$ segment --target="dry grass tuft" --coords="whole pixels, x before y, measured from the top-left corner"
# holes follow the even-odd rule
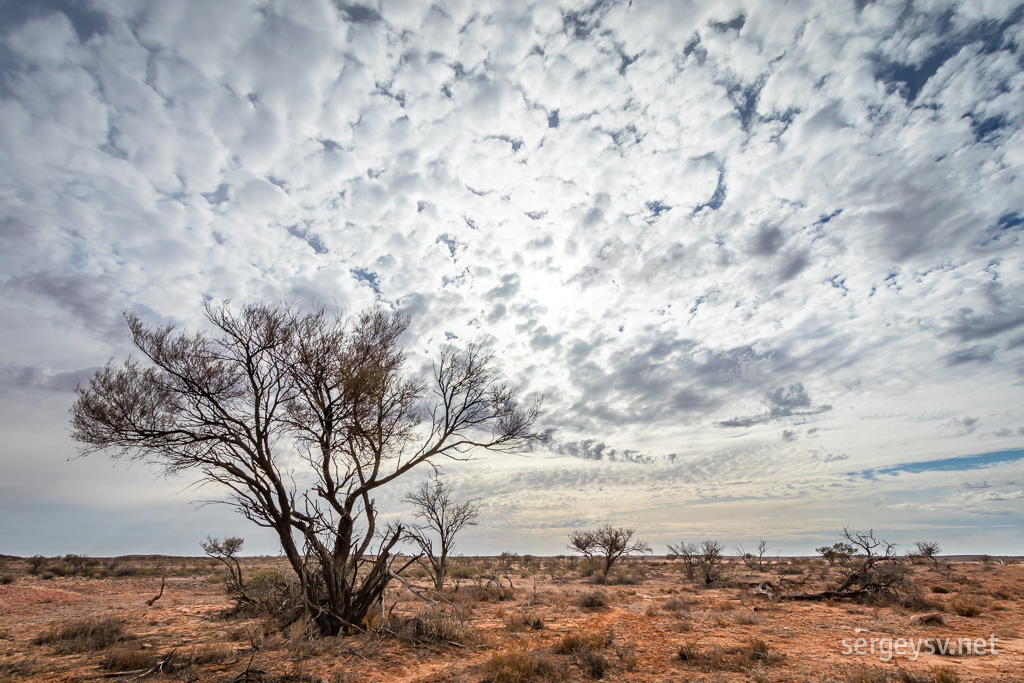
[[[509,631],[518,632],[529,630],[539,630],[544,628],[544,622],[540,617],[531,612],[518,612],[510,615],[506,618],[506,627]]]
[[[724,671],[746,671],[757,667],[772,666],[780,663],[784,658],[782,654],[770,648],[766,642],[760,639],[752,639],[744,645],[726,648],[714,646],[703,651],[692,644],[683,644],[676,653],[679,660],[703,672]]]
[[[590,590],[581,594],[577,602],[578,606],[585,609],[595,609],[607,607],[608,603],[607,598],[604,592],[596,590]]]
[[[556,654],[576,654],[587,651],[592,651],[602,649],[611,644],[611,638],[610,634],[604,633],[593,633],[573,632],[564,636],[552,646],[552,652]]]
[[[119,619],[109,618],[100,619],[92,618],[65,623],[62,627],[54,623],[45,631],[32,640],[33,645],[53,645],[55,650],[59,654],[79,653],[105,649],[115,644],[135,638],[124,630],[124,624]]]
[[[969,617],[974,617],[978,616],[982,613],[982,609],[977,603],[965,598],[956,598],[950,602],[950,608],[960,616]]]
[[[495,683],[520,683],[536,680],[562,680],[567,674],[565,667],[544,654],[526,651],[521,645],[515,644],[504,650],[493,655],[483,666],[483,670],[487,676],[486,680]]]

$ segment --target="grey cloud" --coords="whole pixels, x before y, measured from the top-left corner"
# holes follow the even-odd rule
[[[952,366],[975,362],[990,362],[994,359],[997,348],[993,345],[975,345],[968,348],[955,351],[945,356],[946,364]]]
[[[981,423],[980,418],[968,417],[962,418],[953,418],[945,425],[955,430],[960,435],[967,435],[972,433],[978,429]]]
[[[786,241],[781,230],[776,226],[767,225],[761,227],[754,236],[750,248],[751,253],[761,256],[770,256],[776,254]]]
[[[98,366],[64,371],[55,371],[50,368],[34,365],[27,366],[14,363],[10,363],[0,369],[0,383],[6,384],[20,388],[34,388],[57,392],[72,392],[80,385],[86,384],[93,373],[98,370]]]
[[[0,5],[0,26],[16,27],[33,18],[42,18],[56,14],[60,14],[67,18],[75,30],[80,41],[84,42],[97,33],[101,33],[108,28],[107,15],[96,11],[86,3],[72,0],[35,0],[31,2],[6,2]]]
[[[117,299],[118,285],[112,276],[95,276],[77,272],[65,274],[39,273],[25,277],[15,278],[0,284],[0,291],[5,290],[9,296],[20,297],[27,294],[42,297],[51,301],[88,327],[107,335],[119,335],[123,329],[119,306],[115,303]]]
[[[785,387],[780,387],[765,393],[761,403],[766,407],[766,412],[760,415],[744,417],[738,417],[715,423],[717,427],[726,428],[749,427],[789,417],[804,417],[816,415],[829,411],[833,408],[829,404],[813,407],[809,396],[803,384],[798,383]]]
[[[504,304],[499,303],[495,305],[487,315],[486,319],[489,324],[493,324],[505,317],[507,309]]]
[[[977,313],[971,308],[963,308],[949,321],[951,324],[944,333],[955,336],[964,342],[990,338],[1024,325],[1024,312],[1016,311],[1004,311]]]
[[[784,258],[778,270],[778,278],[783,281],[788,281],[795,278],[806,269],[809,264],[808,256],[806,252],[795,252]]]
[[[784,430],[781,434],[781,440],[788,443],[795,442],[798,438],[797,433],[791,430]]]
[[[486,295],[488,299],[507,299],[512,297],[520,291],[520,276],[515,273],[501,276],[501,285],[495,287],[488,291]]]
[[[618,450],[594,439],[583,439],[585,440],[558,443],[554,449],[556,453],[588,460],[601,460],[605,459],[609,461],[629,462],[641,464],[652,464],[655,460],[654,456],[630,449]]]
[[[542,326],[533,331],[530,341],[530,345],[533,350],[538,351],[557,346],[563,335],[561,333],[555,334],[550,333],[547,327]]]

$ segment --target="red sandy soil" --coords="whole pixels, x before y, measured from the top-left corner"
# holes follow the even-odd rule
[[[486,580],[477,576],[463,579],[447,597],[461,606],[461,643],[426,643],[381,632],[327,639],[312,637],[302,621],[280,630],[271,618],[224,617],[230,603],[207,558],[141,558],[130,564],[149,567],[154,575],[95,578],[32,576],[25,561],[9,559],[0,574],[14,580],[0,587],[0,681],[175,680],[210,681],[494,681],[486,663],[516,647],[553,666],[550,676],[523,680],[589,680],[581,656],[551,651],[569,633],[608,634],[610,644],[596,651],[606,664],[603,681],[876,681],[889,680],[936,681],[1024,681],[1024,601],[1024,563],[994,564],[961,561],[913,568],[914,582],[933,609],[859,605],[846,602],[772,601],[750,587],[763,580],[807,580],[798,590],[821,589],[838,575],[820,561],[781,561],[762,574],[733,563],[725,573],[731,587],[704,589],[684,579],[681,564],[670,560],[635,560],[622,568],[642,578],[635,585],[595,586],[555,559],[500,569],[493,558],[465,559],[465,574],[499,575],[516,587],[513,600],[481,602],[470,597]],[[59,655],[53,645],[31,643],[41,633],[79,619],[119,618],[133,638],[112,648],[137,651],[147,667],[174,652],[178,662],[204,654],[196,663],[168,674],[142,670],[127,674],[102,668],[112,649]],[[884,662],[879,640],[874,655],[844,654],[844,639],[864,638],[867,649],[871,639],[984,638],[995,637],[997,654],[895,656]],[[744,646],[754,639],[764,640],[772,654],[770,661],[736,666],[680,660],[681,646],[700,654]],[[427,606],[396,582],[389,591],[388,604],[397,603],[394,614],[406,617],[422,614]],[[923,611],[941,611],[945,626],[910,625],[910,616]],[[594,609],[579,607],[581,594],[601,591],[608,605]],[[976,617],[959,616],[950,605],[958,599],[976,604],[982,612]],[[247,572],[282,564],[275,558],[247,558]],[[522,615],[541,619],[543,628],[518,630],[514,620]],[[145,603],[159,592],[162,574],[187,574],[167,577],[164,593],[151,607]]]

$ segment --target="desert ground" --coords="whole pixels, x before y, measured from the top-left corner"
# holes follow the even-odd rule
[[[209,557],[138,556],[115,558],[0,558],[0,681],[186,680],[191,681],[580,681],[939,681],[1024,681],[1024,563],[1017,558],[939,558],[937,562],[908,562],[910,583],[900,599],[865,605],[847,600],[794,601],[758,592],[775,585],[785,593],[818,591],[836,585],[844,570],[819,558],[772,558],[752,569],[737,558],[726,559],[721,579],[709,588],[687,575],[681,561],[669,558],[620,559],[606,579],[589,564],[570,557],[505,556],[458,558],[443,595],[429,603],[395,580],[388,590],[383,612],[368,620],[366,633],[320,639],[303,619],[286,625],[274,614],[231,613],[233,602],[225,592],[223,567]],[[242,557],[245,577],[256,582],[287,570],[279,557]],[[987,650],[913,654],[914,642],[943,644],[947,638],[985,642]],[[430,585],[425,571],[415,567],[402,576],[419,591]],[[938,612],[942,623],[911,623],[915,615]]]

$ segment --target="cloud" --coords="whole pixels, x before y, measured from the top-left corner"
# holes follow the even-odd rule
[[[427,367],[439,344],[482,340],[529,395],[544,396],[549,426],[589,454],[677,454],[675,464],[695,478],[693,499],[756,499],[743,467],[712,462],[726,448],[730,464],[750,457],[765,473],[785,470],[803,482],[821,477],[834,453],[846,454],[858,469],[962,455],[950,434],[968,433],[980,448],[999,449],[1020,421],[1005,409],[1021,399],[1024,366],[1024,84],[1019,59],[1024,14],[1012,4],[941,1],[904,11],[883,2],[840,3],[828,10],[751,0],[718,2],[379,3],[316,1],[263,6],[243,0],[191,3],[7,3],[0,8],[0,325],[4,329],[2,398],[58,401],[81,369],[130,352],[121,310],[189,327],[202,327],[201,302],[317,299],[355,311],[370,304],[413,316],[408,336],[412,367]],[[562,491],[528,476],[539,487],[509,518],[538,529],[526,502],[553,509]],[[552,454],[576,467],[619,467],[603,458]],[[785,496],[783,480],[771,474],[763,487]],[[46,425],[66,421],[66,404],[47,416]]]
[[[728,428],[749,427],[791,417],[807,417],[821,414],[832,410],[831,405],[824,405],[812,407],[810,398],[802,383],[798,383],[785,387],[780,387],[765,393],[762,403],[766,411],[760,415],[745,417],[739,417],[714,423],[716,427]]]
[[[950,427],[957,431],[960,435],[966,435],[972,433],[977,430],[981,422],[979,418],[969,417],[965,417],[963,418],[954,418],[947,422],[946,426]]]
[[[99,367],[94,367],[60,371],[55,371],[47,367],[35,366],[23,366],[12,362],[0,368],[0,383],[20,388],[35,388],[58,392],[73,392],[78,386],[87,384],[89,378]]]

